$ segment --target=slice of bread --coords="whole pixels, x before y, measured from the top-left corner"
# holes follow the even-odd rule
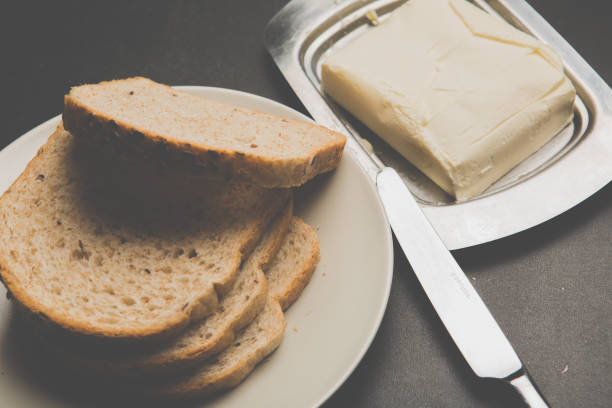
[[[89,369],[107,374],[134,377],[165,375],[196,364],[226,348],[234,340],[236,333],[249,324],[264,307],[268,297],[268,286],[263,269],[267,268],[278,252],[293,220],[293,206],[291,201],[269,226],[254,251],[241,267],[238,277],[231,290],[222,297],[215,313],[201,321],[190,326],[177,337],[161,344],[133,345],[126,347],[118,347],[114,345],[96,345],[89,342],[76,341],[62,332],[51,332],[41,325],[33,322],[32,328],[36,334],[45,340],[41,343],[61,360],[69,362],[76,368]]]
[[[283,242],[280,250],[273,260],[266,274],[271,296],[278,300],[283,310],[287,309],[299,296],[309,281],[319,260],[320,250],[316,233],[313,228],[297,217],[293,217],[289,230]]]
[[[269,297],[264,309],[249,326],[244,329],[237,337],[232,345],[225,350],[204,363],[198,370],[189,376],[183,377],[169,385],[158,387],[155,391],[166,397],[194,398],[210,395],[236,386],[242,382],[262,360],[270,354],[280,345],[286,325],[282,309],[277,301]]]
[[[191,322],[200,320],[217,309],[218,296],[228,292],[236,278],[240,264],[252,250],[266,227],[289,199],[290,191],[283,189],[264,189],[251,185],[213,182],[155,167],[148,167],[141,162],[108,161],[106,156],[90,149],[60,127],[50,138],[16,181],[0,199],[0,275],[6,287],[17,301],[39,317],[73,332],[108,339],[156,339],[176,334]]]
[[[289,232],[285,238],[280,250],[266,274],[269,282],[270,291],[267,305],[254,321],[238,335],[231,346],[205,362],[193,372],[185,376],[176,378],[169,383],[155,388],[162,394],[168,397],[190,398],[208,395],[234,387],[247,377],[256,365],[279,346],[286,324],[283,317],[280,299],[282,299],[285,308],[289,307],[299,296],[311,278],[319,258],[319,249],[318,240],[313,229],[297,217],[293,217]]]
[[[338,165],[346,141],[345,136],[321,126],[216,102],[185,93],[141,77],[137,77],[74,87],[65,98],[63,117],[65,128],[77,136],[109,141],[122,146],[118,151],[130,151],[159,160],[180,165],[187,163],[206,174],[248,182],[267,187],[287,187],[301,185],[318,174],[332,170]]]

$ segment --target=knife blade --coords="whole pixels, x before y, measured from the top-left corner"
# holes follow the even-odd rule
[[[392,229],[414,272],[438,315],[465,359],[477,376],[485,378],[494,378],[507,381],[520,393],[529,407],[547,407],[548,405],[531,380],[512,346],[486,306],[421,210],[415,199],[395,170],[385,166],[376,176],[376,185]]]

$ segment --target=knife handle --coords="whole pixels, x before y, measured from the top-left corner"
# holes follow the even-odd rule
[[[510,380],[509,382],[522,397],[527,406],[533,408],[548,408],[549,405],[535,385],[525,370],[521,370],[520,375]]]

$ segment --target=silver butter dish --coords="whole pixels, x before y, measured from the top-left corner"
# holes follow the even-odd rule
[[[495,240],[529,228],[560,214],[584,200],[612,180],[612,133],[612,103],[612,90],[567,42],[527,2],[502,0],[498,1],[474,0],[476,5],[552,46],[563,61],[567,74],[577,91],[573,121],[543,147],[504,176],[483,193],[467,201],[456,202],[389,146],[322,92],[320,82],[320,68],[327,55],[387,18],[404,1],[292,0],[270,21],[265,34],[266,47],[291,86],[315,120],[321,124],[350,135],[346,150],[355,156],[373,181],[380,166],[391,166],[398,172],[449,249],[459,249]]]

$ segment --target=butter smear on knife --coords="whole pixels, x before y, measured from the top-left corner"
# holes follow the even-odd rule
[[[444,190],[458,199],[465,199],[479,194],[521,161],[536,151],[572,120],[575,90],[563,71],[561,60],[549,46],[463,0],[411,0],[395,10],[389,18],[331,55],[322,66],[322,87],[329,95],[415,165]]]

